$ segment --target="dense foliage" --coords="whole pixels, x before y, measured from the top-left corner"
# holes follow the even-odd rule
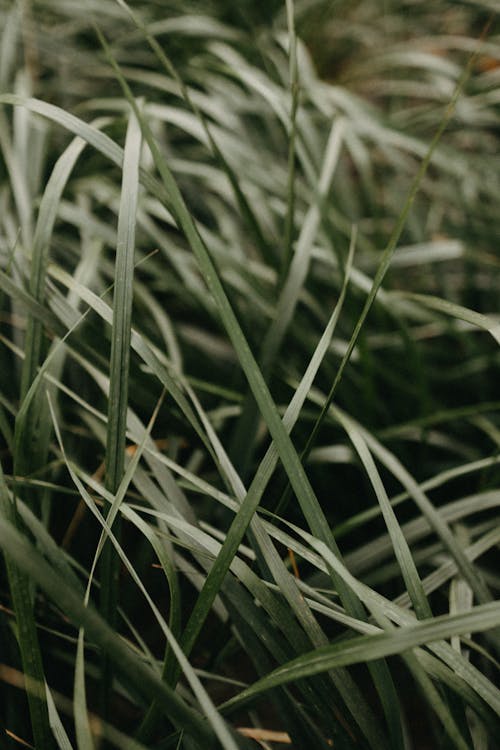
[[[500,733],[498,565],[500,482],[499,362],[500,30],[494,0],[253,2],[126,0],[0,0],[0,544],[5,555],[0,578],[0,746],[47,749],[253,747],[493,750]]]

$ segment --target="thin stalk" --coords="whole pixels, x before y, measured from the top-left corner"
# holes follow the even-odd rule
[[[295,221],[295,183],[296,161],[295,146],[297,131],[297,116],[299,101],[299,82],[297,58],[297,42],[296,38],[293,0],[286,0],[287,17],[289,33],[289,69],[291,104],[290,109],[290,118],[288,152],[287,209],[284,226],[283,249],[282,264],[280,278],[280,289],[282,287],[290,266],[292,256]]]
[[[136,214],[139,178],[139,163],[142,141],[140,129],[136,117],[131,113],[127,130],[123,164],[122,189],[118,223],[118,236],[116,258],[109,390],[105,488],[113,494],[117,493],[124,474],[124,466],[127,420],[133,286]],[[116,626],[119,582],[119,561],[109,541],[104,545],[101,562],[101,595],[100,608],[103,616],[111,625]],[[105,716],[109,705],[112,678],[111,662],[104,653],[102,669],[102,708]],[[116,536],[120,538],[120,520],[118,516],[114,529]]]

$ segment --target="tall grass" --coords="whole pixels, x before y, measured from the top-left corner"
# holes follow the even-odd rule
[[[497,20],[488,2],[420,4],[372,2],[253,4],[100,1],[77,4],[62,0],[1,7],[0,76],[0,346],[0,542],[6,562],[2,577],[0,682],[2,741],[9,748],[24,742],[39,748],[257,748],[494,748],[499,733],[500,693],[496,685],[500,632],[499,578],[495,566],[498,545],[499,407],[494,374],[499,362],[498,272],[496,214],[500,188],[497,165],[500,46]]]

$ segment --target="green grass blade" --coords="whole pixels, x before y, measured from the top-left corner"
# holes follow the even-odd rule
[[[188,653],[192,648],[209,612],[218,591],[258,506],[263,493],[270,479],[278,461],[278,451],[273,443],[265,455],[245,496],[239,499],[241,503],[232,525],[228,531],[221,551],[209,574],[191,615],[183,635],[183,644]],[[327,351],[343,305],[349,279],[355,245],[355,234],[354,232],[342,290],[329,322],[317,347],[301,383],[297,389],[283,419],[287,432],[291,432],[324,356]]]
[[[283,251],[281,269],[281,283],[286,279],[292,258],[295,223],[296,187],[295,181],[296,167],[297,114],[299,105],[300,84],[297,57],[297,40],[296,36],[293,0],[286,0],[287,23],[288,27],[290,99],[290,118],[288,152],[287,206],[284,229]]]
[[[124,155],[121,199],[118,226],[113,306],[112,341],[110,369],[110,387],[108,417],[108,442],[106,450],[106,486],[113,494],[117,491],[123,475],[127,411],[133,290],[136,216],[139,182],[139,161],[141,149],[141,132],[134,115],[131,113],[127,133]]]
[[[375,492],[390,536],[395,556],[397,560],[413,606],[418,618],[423,619],[432,617],[432,612],[419,575],[408,545],[396,517],[373,459],[359,427],[352,418],[350,418],[339,410],[335,409],[333,413],[346,431],[361,460]]]
[[[12,94],[0,94],[0,104],[7,104],[17,107],[24,107],[50,121],[54,122],[68,131],[78,136],[121,169],[123,162],[123,149],[108,136],[92,125],[87,124],[81,119],[59,107],[35,98]],[[157,181],[141,168],[140,173],[141,183],[155,195],[161,195],[165,201],[165,195]]]
[[[465,321],[490,333],[497,343],[500,344],[500,323],[494,319],[465,307],[435,296],[419,294],[407,292],[393,292],[391,296],[397,298],[413,300],[426,308],[434,310],[450,317]]]
[[[74,710],[75,731],[78,750],[94,750],[94,744],[88,716],[85,679],[84,629],[79,629],[75,666],[74,691],[74,698],[73,702]]]
[[[23,361],[20,390],[21,410],[16,417],[15,432],[14,471],[17,476],[22,476],[37,470],[46,463],[50,436],[46,398],[40,393],[32,393],[29,400],[24,404],[28,392],[36,377],[44,345],[43,319],[32,313],[28,318],[24,346],[25,356]],[[30,279],[29,289],[33,299],[43,304],[45,294],[46,272],[49,259],[49,247],[63,190],[86,144],[80,139],[76,137],[59,158],[47,183],[39,209],[32,247]]]
[[[50,725],[57,743],[59,750],[73,750],[73,747],[69,739],[51,693],[50,689],[46,685],[46,692]]]
[[[18,639],[24,673],[27,686],[27,694],[34,741],[37,747],[50,749],[55,747],[54,739],[50,728],[45,689],[44,671],[34,616],[29,581],[15,556],[10,555],[9,549],[4,549],[7,574],[18,630]],[[18,525],[18,518],[13,499],[11,499],[4,478],[3,471],[0,464],[0,501],[1,523],[15,530]],[[19,532],[15,531],[16,536],[25,544]]]
[[[294,618],[290,618],[289,610],[277,599],[241,559],[235,556],[231,564],[231,570],[245,586],[251,594],[269,614],[276,625],[285,635],[295,652],[304,651],[313,640],[320,640],[323,644],[325,639],[318,638],[317,631],[308,632],[307,637],[297,627]],[[332,679],[343,700],[362,731],[368,738],[373,747],[382,746],[385,740],[381,735],[374,715],[364,700],[352,678],[345,670],[339,670]],[[163,513],[161,515],[170,527],[181,532],[182,536],[210,554],[210,558],[219,558],[221,545],[203,531],[174,516]],[[290,593],[290,587],[286,586],[285,592],[293,609],[297,614],[299,621],[304,622],[304,617]],[[319,685],[318,689],[325,691],[329,685]],[[270,637],[267,633],[263,642],[268,645]],[[262,623],[256,632],[261,636]],[[227,584],[227,577],[221,587],[222,589]],[[276,564],[271,560],[272,570]],[[278,576],[281,585],[283,576]],[[124,512],[128,515],[129,511],[125,508]],[[185,644],[183,649],[188,652]]]
[[[390,601],[353,577],[342,562],[335,558],[323,542],[318,541],[302,530],[288,523],[299,535],[308,540],[310,545],[321,554],[323,558],[329,562],[351,587],[377,619],[381,614],[384,618],[388,617],[394,622],[401,626],[414,625],[416,620],[413,614]],[[459,653],[443,642],[429,643],[429,648],[444,661],[483,698],[492,709],[500,713],[500,690],[484,675]]]
[[[34,299],[43,304],[45,291],[46,271],[48,263],[50,242],[62,194],[73,169],[85,146],[85,142],[76,137],[59,158],[47,183],[39,210],[33,241],[29,290]],[[41,323],[32,315],[29,319],[26,333],[25,356],[23,367],[21,385],[21,398],[24,397],[36,374],[41,354],[42,344]]]
[[[139,164],[142,142],[141,132],[135,117],[132,112],[129,118],[124,153],[116,254],[113,305],[113,318],[111,336],[111,350],[106,455],[106,488],[113,493],[117,493],[124,474],[124,466],[129,380],[130,352],[136,223],[136,217],[139,187]],[[104,544],[101,566],[100,606],[103,617],[111,624],[115,624],[119,582],[119,563],[110,544]],[[105,716],[110,698],[111,674],[109,661],[104,653],[103,664],[102,694]],[[120,538],[119,523],[114,533]]]
[[[433,618],[429,622],[421,621],[417,624],[379,635],[367,635],[337,644],[332,644],[319,649],[308,655],[304,655],[281,667],[240,694],[236,699],[227,703],[224,708],[240,706],[247,700],[265,690],[339,666],[368,661],[390,655],[400,654],[407,650],[433,641],[437,641],[470,632],[482,632],[500,625],[500,603],[491,603],[473,608],[470,612],[457,615],[445,615]]]
[[[297,246],[279,297],[275,314],[263,342],[259,358],[259,363],[263,377],[268,379],[274,363],[291,322],[310,267],[313,246],[321,221],[321,211],[329,193],[341,149],[345,124],[342,118],[333,121],[325,150],[324,160],[318,180],[317,194],[314,201],[306,213],[297,242]],[[243,407],[243,411],[235,431],[232,453],[237,467],[243,476],[247,475],[254,447],[254,439],[258,424],[258,408],[254,395],[249,394]]]
[[[474,570],[464,553],[461,546],[439,512],[413,478],[396,457],[368,433],[364,430],[364,435],[368,445],[380,459],[398,479],[412,496],[421,511],[442,541],[445,547],[454,559],[461,574],[473,590],[479,602],[486,603],[492,600],[491,593],[478,571]]]

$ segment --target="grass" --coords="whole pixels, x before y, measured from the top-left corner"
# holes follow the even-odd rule
[[[0,8],[0,346],[0,545],[3,550],[0,675],[2,746],[48,748],[294,748],[493,749],[500,729],[498,557],[499,407],[494,374],[499,362],[497,223],[500,42],[498,22],[489,3],[385,3],[383,14],[372,0],[353,3],[296,2],[228,5],[214,0],[200,5],[113,0],[80,4],[41,1]]]

